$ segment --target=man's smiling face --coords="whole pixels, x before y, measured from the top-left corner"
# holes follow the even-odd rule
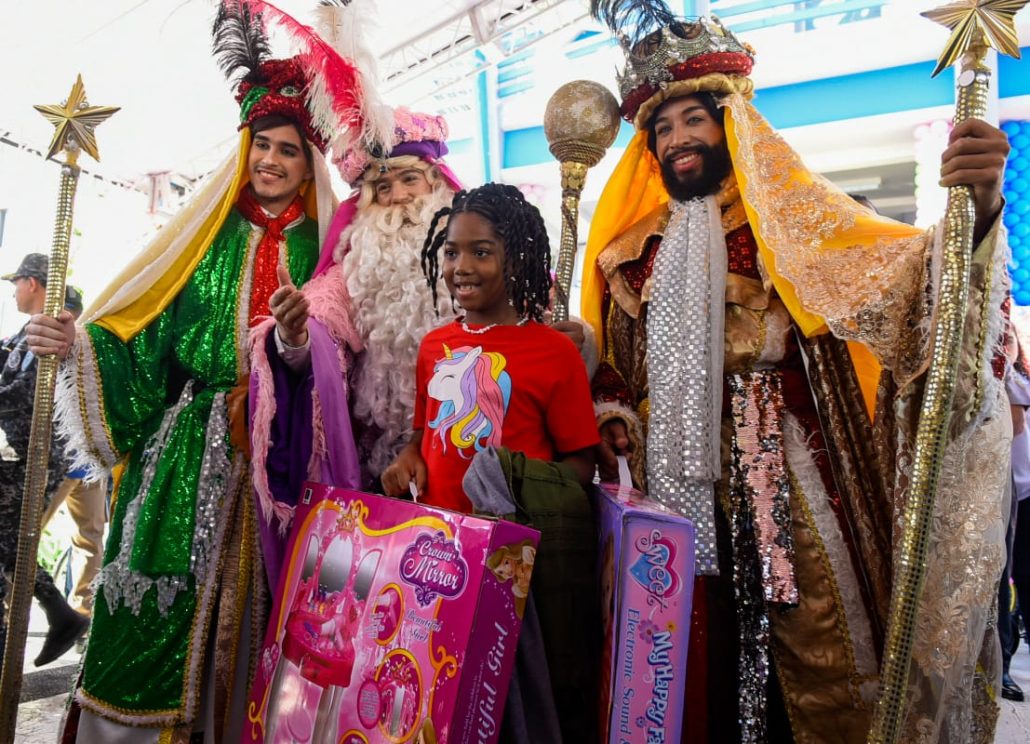
[[[656,156],[659,161],[667,190],[674,199],[683,200],[715,193],[722,181],[730,172],[730,163],[723,127],[713,116],[698,97],[693,95],[670,99],[658,109],[652,122]]]
[[[250,181],[258,203],[272,214],[278,215],[294,200],[302,184],[313,176],[300,135],[295,126],[287,124],[263,130],[254,134],[248,159]]]

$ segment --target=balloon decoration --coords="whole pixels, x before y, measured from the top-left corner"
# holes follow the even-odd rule
[[[1011,148],[1006,169],[1003,191],[1006,202],[1004,223],[1008,231],[1008,238],[1011,254],[1009,269],[1012,280],[1012,296],[1015,304],[1025,306],[1030,305],[1030,121],[1009,121],[1002,124],[1001,128],[1008,136]]]

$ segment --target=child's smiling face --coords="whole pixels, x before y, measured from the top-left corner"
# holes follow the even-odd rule
[[[446,241],[443,247],[442,274],[448,289],[466,313],[466,320],[471,323],[482,324],[505,322],[514,311],[509,304],[505,275],[505,247],[503,239],[497,235],[491,222],[479,214],[472,212],[461,212],[451,216],[448,224]]]

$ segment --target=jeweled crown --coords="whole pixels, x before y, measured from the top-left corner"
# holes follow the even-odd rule
[[[700,77],[713,73],[739,78],[747,78],[753,66],[755,52],[750,46],[742,42],[714,16],[700,18],[695,21],[678,21],[662,27],[634,44],[623,34],[618,38],[626,56],[626,68],[617,77],[622,101],[622,114],[632,122],[642,104],[671,83]]]
[[[732,53],[744,55],[753,63],[754,51],[749,45],[743,44],[716,16],[702,17],[693,23],[683,22],[666,26],[632,48],[629,39],[623,35],[619,40],[625,52],[627,62],[625,70],[618,78],[621,95],[625,98],[642,83],[660,84],[677,78],[670,68],[699,56],[714,53]]]

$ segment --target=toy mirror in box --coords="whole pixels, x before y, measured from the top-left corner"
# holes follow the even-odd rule
[[[302,499],[294,521],[284,569],[251,698],[245,741],[286,742],[399,743],[496,742],[539,533],[512,523],[494,521],[372,495],[308,484],[315,497]]]

